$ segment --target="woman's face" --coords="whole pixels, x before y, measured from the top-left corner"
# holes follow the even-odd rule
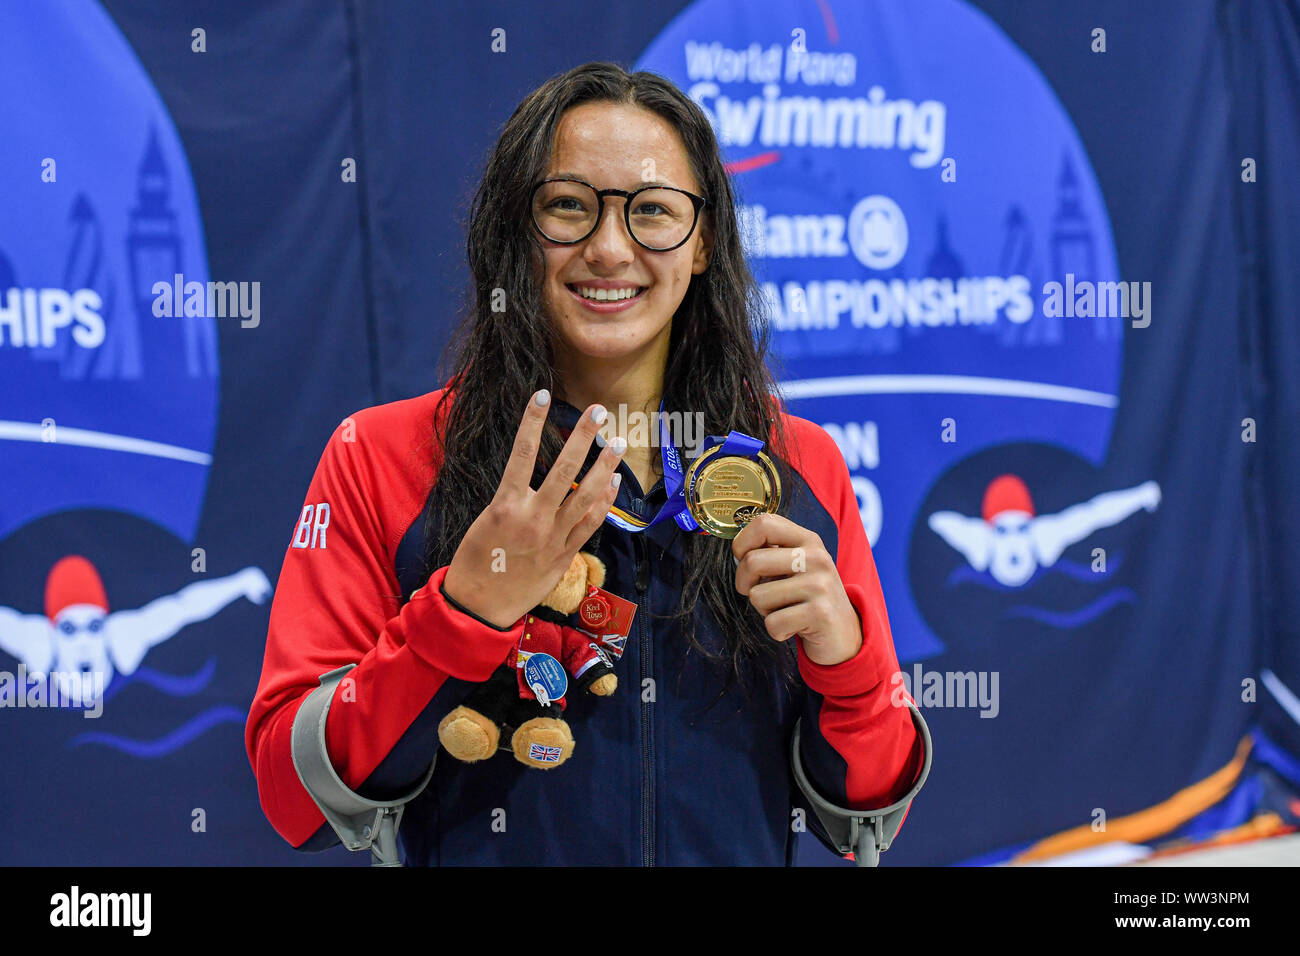
[[[627,232],[621,197],[609,196],[595,233],[575,245],[560,245],[538,236],[545,250],[544,298],[553,321],[562,360],[569,362],[583,358],[633,362],[666,355],[672,319],[683,299],[693,275],[705,270],[712,244],[706,223],[706,208],[689,239],[675,250],[655,252],[638,245]],[[651,181],[702,195],[700,184],[694,179],[684,145],[673,127],[657,114],[636,106],[599,102],[572,107],[562,116],[546,178],[577,178],[599,189],[637,190]],[[622,302],[588,302],[578,288],[643,288],[637,298]]]

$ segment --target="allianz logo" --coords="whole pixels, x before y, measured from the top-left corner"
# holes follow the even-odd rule
[[[906,218],[896,202],[884,195],[871,195],[858,201],[847,216],[835,214],[770,214],[764,206],[757,204],[738,207],[738,219],[746,253],[753,258],[843,258],[851,255],[863,265],[874,270],[890,269],[902,259],[908,248],[908,230]]]

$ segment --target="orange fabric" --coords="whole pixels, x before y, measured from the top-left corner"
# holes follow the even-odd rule
[[[1012,864],[1038,861],[1114,841],[1142,843],[1166,833],[1222,800],[1231,790],[1240,775],[1253,744],[1252,738],[1247,736],[1240,742],[1232,761],[1208,777],[1176,793],[1166,801],[1141,811],[1109,821],[1104,831],[1095,831],[1087,824],[1045,838],[1013,858]]]

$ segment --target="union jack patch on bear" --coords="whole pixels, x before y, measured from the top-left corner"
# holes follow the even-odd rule
[[[539,762],[559,762],[562,752],[560,747],[552,747],[540,744],[532,743],[529,749],[529,758]]]

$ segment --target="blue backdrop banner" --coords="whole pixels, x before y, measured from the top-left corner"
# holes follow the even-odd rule
[[[1273,815],[1294,826],[1300,785],[1300,508],[1298,283],[1300,183],[1300,8],[1295,1],[1132,3],[1098,0],[1051,9],[1007,0],[706,0],[622,9],[586,0],[545,5],[330,2],[312,5],[74,0],[0,5],[0,111],[8,120],[0,164],[0,714],[8,772],[0,786],[0,864],[365,864],[360,854],[297,854],[275,835],[260,811],[241,731],[261,667],[270,594],[309,479],[332,428],[357,409],[430,391],[445,379],[438,361],[465,302],[464,221],[485,153],[516,104],[546,78],[589,60],[610,60],[670,77],[709,115],[735,183],[747,250],[773,326],[774,359],[790,410],[825,427],[846,457],[882,582],[904,682],[922,708],[936,741],[933,771],[885,865],[985,863],[1056,855],[1110,841],[1131,851]],[[1226,768],[1196,802],[1161,803]],[[800,863],[841,863],[805,836]]]

